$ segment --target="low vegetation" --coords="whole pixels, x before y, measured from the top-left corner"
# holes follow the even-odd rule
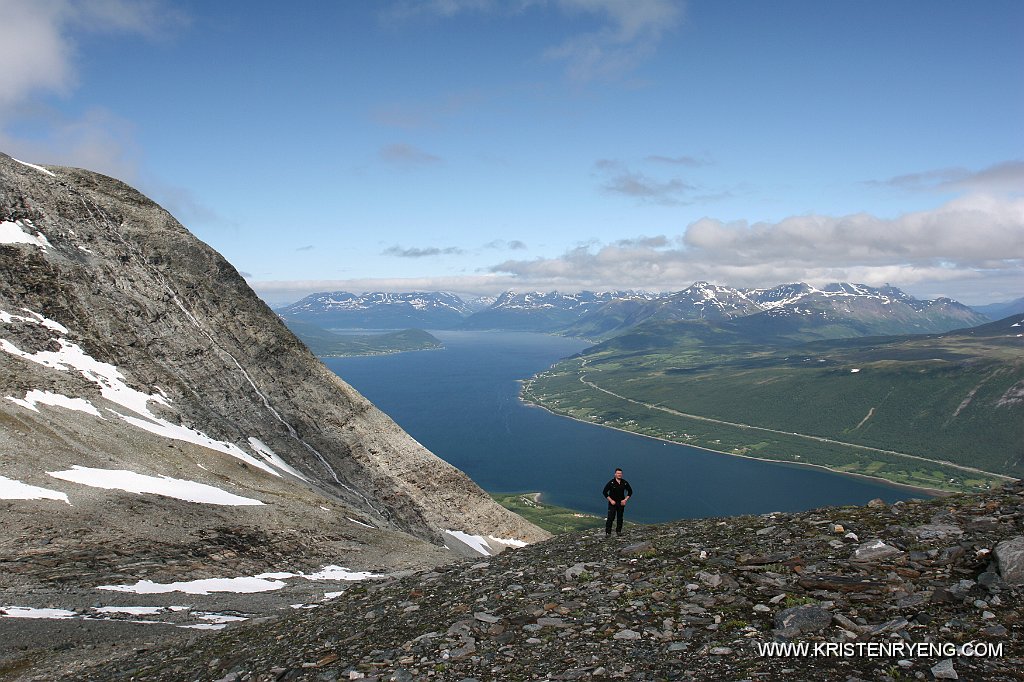
[[[794,463],[819,465],[843,472],[877,477],[901,484],[949,491],[986,489],[1006,477],[1019,477],[1024,471],[1024,371],[1020,339],[983,326],[980,332],[821,341],[810,343],[756,343],[704,324],[679,323],[648,326],[635,333],[596,346],[525,382],[523,399],[569,417],[727,453]]]
[[[425,331],[417,329],[409,329],[378,334],[352,335],[335,333],[311,323],[289,318],[282,318],[291,331],[318,357],[339,357],[388,354],[410,351],[442,348],[443,344],[436,337]]]
[[[497,503],[516,513],[551,533],[558,534],[570,531],[596,528],[602,525],[604,520],[594,515],[586,514],[567,508],[550,505],[542,501],[541,493],[524,493],[500,494],[490,495]]]

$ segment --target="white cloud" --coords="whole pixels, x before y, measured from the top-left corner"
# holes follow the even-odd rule
[[[443,255],[459,255],[464,253],[464,250],[458,247],[428,247],[422,248],[416,247],[404,248],[398,245],[394,245],[381,252],[384,255],[394,256],[402,258],[419,258]]]
[[[1024,199],[1000,198],[990,195],[973,195],[953,200],[937,208],[885,219],[862,213],[838,217],[819,215],[793,216],[775,223],[725,222],[707,218],[691,223],[681,235],[637,238],[597,247],[580,246],[556,258],[505,261],[491,268],[491,272],[542,287],[678,289],[701,279],[737,286],[765,286],[794,281],[822,284],[834,281],[852,281],[879,285],[884,283],[957,294],[976,300],[993,288],[1019,289],[1024,279]]]
[[[883,181],[871,180],[864,184],[875,187],[885,187],[916,191],[958,191],[1023,193],[1024,189],[1024,160],[1010,160],[998,163],[978,171],[957,167],[929,170],[896,176]]]
[[[5,150],[37,162],[81,166],[124,177],[134,174],[132,128],[120,117],[100,109],[93,109],[73,118],[64,117],[37,100],[44,95],[68,96],[78,86],[76,66],[77,37],[83,33],[130,34],[156,38],[169,28],[180,26],[185,21],[179,12],[156,0],[92,0],[85,2],[70,0],[0,0],[0,14],[3,18],[4,33],[0,56],[3,66],[0,70],[0,142]],[[24,120],[30,121],[34,130],[31,142],[13,133],[12,126]]]
[[[546,57],[564,61],[570,78],[579,81],[605,80],[619,78],[635,68],[655,51],[664,34],[674,28],[683,18],[683,4],[674,0],[557,0],[559,7],[568,14],[598,16],[606,24],[596,31],[573,36],[546,51]]]
[[[382,147],[379,151],[379,156],[383,161],[394,164],[407,165],[424,165],[437,163],[441,161],[440,157],[434,155],[426,152],[406,143],[396,143]]]

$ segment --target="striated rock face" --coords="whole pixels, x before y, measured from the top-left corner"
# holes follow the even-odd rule
[[[212,529],[249,528],[259,538],[234,555],[251,559],[249,569],[268,569],[260,554],[290,533],[287,556],[309,565],[344,553],[349,562],[375,568],[433,565],[446,560],[442,542],[457,545],[444,530],[523,541],[540,540],[548,534],[499,506],[461,472],[433,455],[312,356],[220,255],[193,236],[162,208],[121,182],[86,170],[28,165],[0,153],[0,506],[6,519],[0,535],[0,569],[19,563],[27,572],[26,545],[42,535],[54,540],[40,551],[58,564],[66,545],[116,537],[165,568],[169,546],[190,553]],[[192,495],[213,496],[189,502],[175,494],[126,493],[124,480],[168,486],[167,476]],[[142,577],[85,556],[79,571]],[[122,490],[94,487],[117,479]]]

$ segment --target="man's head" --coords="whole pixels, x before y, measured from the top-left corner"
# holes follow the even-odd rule
[[[614,478],[619,481],[622,477],[622,473],[623,473],[621,468],[616,468],[614,474]]]

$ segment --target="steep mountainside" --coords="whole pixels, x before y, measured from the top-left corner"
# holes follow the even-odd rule
[[[457,326],[471,312],[466,303],[456,295],[445,292],[420,292],[402,293],[372,292],[358,295],[346,292],[325,292],[311,295],[278,311],[285,318],[315,323],[324,328],[402,329],[409,328],[447,329]]]
[[[0,503],[5,511],[0,537],[0,573],[22,575],[24,583],[87,584],[102,580],[268,570],[284,541],[291,564],[304,570],[329,560],[375,571],[448,560],[441,544],[467,549],[457,537],[480,536],[532,542],[547,534],[498,506],[467,477],[426,450],[365,399],[325,368],[250,289],[232,266],[144,196],[114,179],[79,169],[31,166],[0,154]],[[195,560],[210,550],[204,539],[221,534],[249,538],[217,566]],[[30,552],[27,545],[40,537],[48,542]],[[84,551],[111,541],[109,552]],[[76,561],[66,561],[69,552],[80,552]]]

